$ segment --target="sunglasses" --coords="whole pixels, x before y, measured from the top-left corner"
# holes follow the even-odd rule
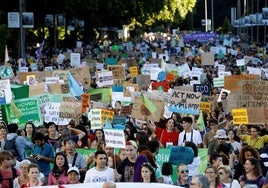
[[[188,170],[181,170],[180,173],[185,174],[183,173],[188,173],[190,171]]]

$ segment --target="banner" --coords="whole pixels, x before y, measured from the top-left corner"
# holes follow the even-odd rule
[[[170,111],[175,112],[187,114],[191,114],[198,115],[199,113],[199,109],[201,98],[201,93],[196,92],[192,92],[184,91],[173,90],[170,101],[169,102],[170,105],[169,108]]]

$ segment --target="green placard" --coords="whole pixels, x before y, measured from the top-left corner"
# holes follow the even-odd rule
[[[38,126],[44,123],[42,119],[40,109],[37,100],[32,98],[27,98],[29,99],[24,99],[16,100],[14,103],[18,110],[19,109],[21,111],[22,115],[21,117],[15,117],[10,115],[12,114],[10,111],[10,104],[3,105],[1,106],[3,115],[3,119],[9,124],[12,123],[16,123],[18,124],[20,128],[24,128],[25,124],[30,121],[34,121],[32,122],[37,126]]]

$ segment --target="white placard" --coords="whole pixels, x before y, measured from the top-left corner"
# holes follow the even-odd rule
[[[71,58],[70,56],[71,60],[70,58],[71,63],[70,61],[71,65],[71,66],[75,67],[79,67],[80,65],[80,57],[81,57],[80,53],[71,53]]]
[[[42,117],[43,117],[45,122],[53,122],[57,125],[65,125],[69,124],[69,123],[71,119],[69,118],[61,118],[59,117],[60,111],[60,107],[61,103],[55,102],[47,102],[46,104],[45,102],[42,112]]]
[[[107,71],[109,72],[101,72],[97,73],[97,77],[99,79],[97,79],[98,81],[96,82],[99,88],[100,87],[109,86],[114,85],[114,81],[112,71]]]
[[[245,60],[243,59],[237,59],[236,61],[236,65],[239,66],[244,66],[245,64]]]
[[[104,129],[105,139],[106,146],[116,148],[125,148],[125,141],[124,130],[116,129]]]

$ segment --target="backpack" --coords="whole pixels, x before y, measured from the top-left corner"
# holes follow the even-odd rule
[[[1,185],[3,180],[8,180],[9,182],[9,187],[13,187],[13,182],[16,177],[17,179],[17,172],[15,168],[13,166],[12,169],[12,177],[5,179],[3,179],[3,177],[1,173],[0,174],[0,183]]]
[[[5,139],[7,140],[5,140],[4,149],[5,150],[12,150],[16,151],[17,154],[17,150],[16,143],[17,135],[15,136],[10,140]]]

